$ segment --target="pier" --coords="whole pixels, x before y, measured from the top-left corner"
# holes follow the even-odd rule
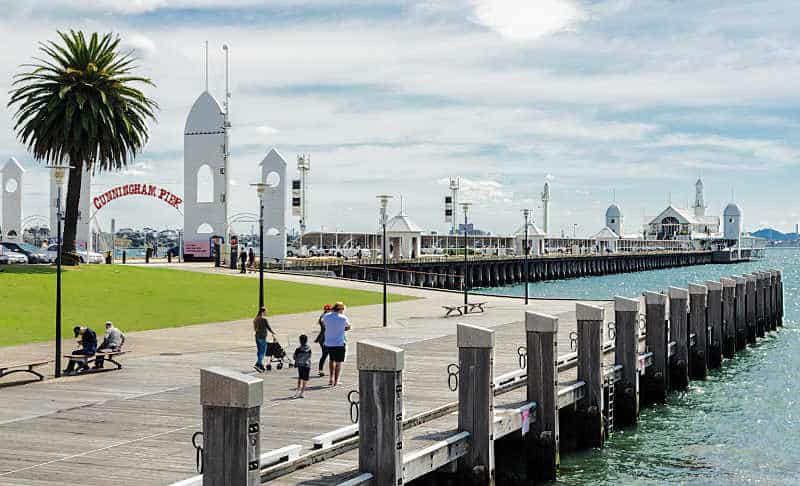
[[[267,431],[277,449],[240,461],[250,484],[306,485],[409,484],[516,484],[555,478],[562,452],[601,446],[613,430],[637,423],[640,407],[663,401],[671,391],[685,389],[691,379],[704,379],[708,369],[719,368],[745,346],[781,328],[783,320],[782,272],[774,270],[699,283],[688,282],[659,292],[646,291],[638,298],[617,297],[613,302],[570,303],[572,309],[557,316],[535,311],[520,312],[519,321],[486,328],[481,322],[458,323],[455,334],[395,347],[391,340],[362,340],[357,344],[358,387],[348,394],[352,424],[291,444],[279,444],[279,439],[303,436],[293,415],[265,416],[256,410],[234,416],[228,427]],[[212,464],[216,456],[241,447],[239,457],[247,457],[248,443],[259,443],[257,434],[249,439],[203,450],[204,464]],[[183,480],[180,485],[201,484],[202,475]],[[213,478],[217,471],[205,469],[205,477]],[[204,409],[204,421],[216,411]],[[224,483],[207,479],[202,484],[215,485]]]
[[[528,258],[527,263],[523,257],[469,256],[465,266],[464,256],[431,257],[388,262],[386,276],[388,283],[392,284],[462,291],[466,266],[466,283],[468,288],[501,286],[522,283],[654,270],[667,268],[716,263],[733,263],[750,260],[753,256],[748,250],[739,255],[721,251],[675,251],[609,254],[553,255]],[[319,273],[354,280],[382,282],[384,277],[383,266],[379,259],[329,259],[313,260],[302,259],[285,262],[264,264],[267,269],[279,271]]]

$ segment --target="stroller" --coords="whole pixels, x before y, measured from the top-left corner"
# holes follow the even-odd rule
[[[267,343],[267,350],[266,354],[267,362],[265,367],[267,371],[271,371],[273,362],[278,370],[282,369],[285,363],[291,368],[293,364],[287,355],[284,349],[281,345],[277,336],[273,336],[273,340],[268,342]]]

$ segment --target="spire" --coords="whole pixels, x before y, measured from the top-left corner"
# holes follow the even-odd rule
[[[698,178],[695,185],[695,202],[693,206],[695,216],[702,217],[700,216],[705,216],[706,206],[704,200],[704,185],[702,179]]]

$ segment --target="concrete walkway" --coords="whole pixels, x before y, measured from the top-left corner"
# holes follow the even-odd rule
[[[98,477],[115,484],[163,484],[189,476],[194,473],[194,451],[190,443],[192,433],[200,429],[199,368],[218,365],[250,373],[255,356],[251,320],[244,320],[131,333],[127,336],[130,354],[124,358],[124,370],[0,388],[0,485],[80,484]],[[390,287],[391,292],[416,296],[420,299],[390,305],[390,327],[380,327],[381,305],[372,305],[347,309],[354,326],[349,338],[351,343],[367,338],[419,350],[418,362],[424,366],[431,346],[419,343],[447,343],[446,355],[455,352],[450,343],[458,321],[489,327],[498,327],[522,321],[525,309],[549,313],[562,318],[562,352],[568,351],[568,331],[574,327],[574,301],[534,300],[527,308],[520,299],[479,297],[488,303],[486,313],[445,319],[441,305],[458,305],[464,298],[457,293]],[[348,359],[340,388],[326,388],[327,378],[312,378],[310,400],[290,400],[296,374],[290,368],[261,375],[266,380],[262,421],[269,431],[270,424],[293,432],[262,435],[262,451],[296,443],[307,444],[311,436],[349,424],[346,392],[358,387],[352,354]],[[271,322],[283,339],[290,354],[298,334],[316,335],[318,312],[271,317]],[[53,342],[0,349],[0,361],[34,359],[52,355]],[[376,289],[374,284],[292,275],[269,274],[269,278],[351,288]],[[182,269],[228,273],[201,265],[181,265]],[[230,278],[255,278],[234,273]],[[65,349],[69,349],[73,342],[65,342]],[[426,405],[423,396],[418,406]],[[314,347],[315,359],[320,348]]]

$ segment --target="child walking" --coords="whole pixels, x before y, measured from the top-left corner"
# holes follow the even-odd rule
[[[304,334],[299,337],[300,346],[295,351],[293,356],[294,364],[298,371],[298,376],[296,392],[293,398],[304,398],[303,394],[307,385],[309,379],[311,364],[312,349],[308,344],[308,336]]]

